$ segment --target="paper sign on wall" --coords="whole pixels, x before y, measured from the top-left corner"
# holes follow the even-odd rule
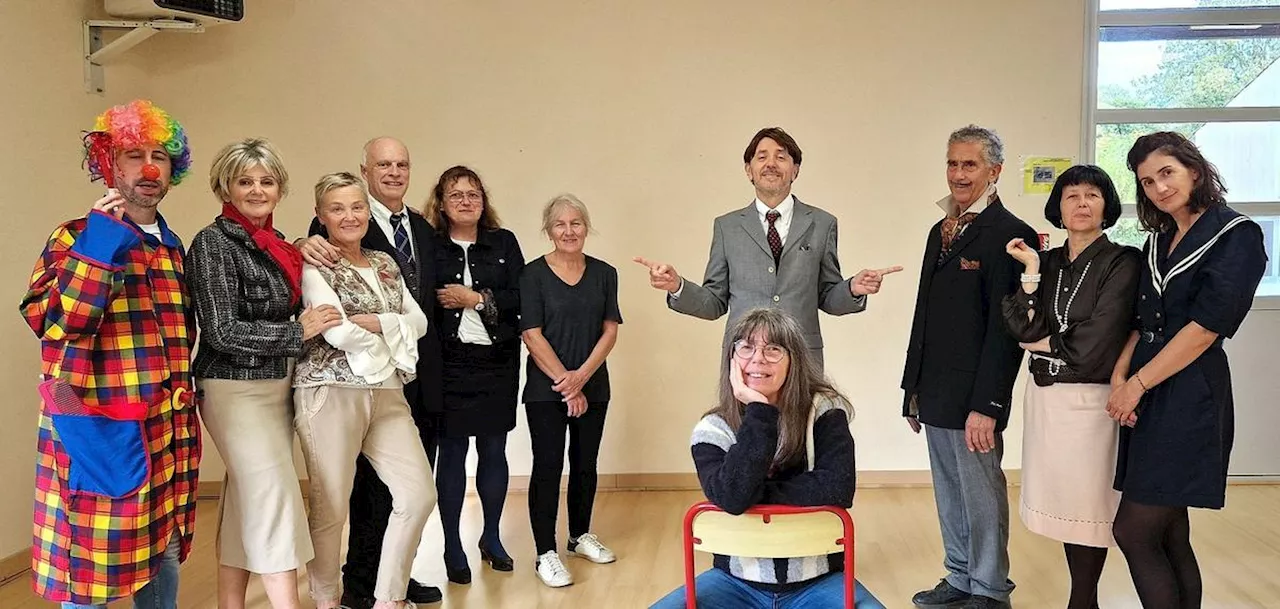
[[[1064,157],[1031,156],[1022,158],[1023,194],[1050,194],[1053,186],[1059,175],[1074,164],[1074,158]]]

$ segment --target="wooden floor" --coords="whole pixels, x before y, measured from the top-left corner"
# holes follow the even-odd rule
[[[531,569],[533,550],[524,494],[510,495],[502,524],[504,543],[517,561],[515,573],[498,573],[479,566],[477,552],[470,553],[475,581],[469,586],[446,586],[444,607],[459,608],[621,608],[644,607],[682,582],[680,523],[685,508],[702,497],[696,492],[616,492],[599,494],[593,528],[620,557],[613,565],[594,565],[578,559],[565,559],[577,584],[557,591],[542,586]],[[1231,486],[1226,511],[1193,511],[1193,540],[1204,576],[1204,608],[1280,608],[1280,486]],[[941,546],[931,489],[860,489],[856,501],[858,578],[890,608],[910,607],[909,598],[915,591],[932,586],[941,574]],[[1010,547],[1015,608],[1064,608],[1068,580],[1059,544],[1026,532],[1018,521],[1015,508]],[[215,565],[212,543],[215,502],[201,503],[195,553],[182,569],[180,604],[184,609],[215,609]],[[1139,608],[1121,553],[1113,551],[1103,577],[1101,605],[1104,609]],[[446,582],[439,552],[441,535],[438,520],[432,517],[415,570],[415,578],[440,586]],[[0,588],[0,609],[30,609],[52,606],[33,597],[25,576]],[[469,497],[464,514],[465,546],[474,549],[481,516],[475,497]],[[250,589],[250,608],[270,608],[256,579]],[[129,603],[115,603],[111,609],[128,607]],[[699,571],[710,565],[702,556]],[[1011,499],[1016,507],[1016,489],[1011,489]]]

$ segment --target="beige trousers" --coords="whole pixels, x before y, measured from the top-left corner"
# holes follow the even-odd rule
[[[340,558],[343,526],[348,514],[357,457],[363,453],[392,494],[393,508],[384,538],[374,593],[376,600],[404,601],[413,559],[424,528],[437,500],[431,469],[401,388],[371,389],[323,386],[295,389],[295,427],[301,442],[309,473],[310,533],[316,556],[307,566],[312,598],[320,602],[340,598]]]
[[[293,458],[293,405],[289,396],[292,374],[282,379],[242,381],[238,380],[200,379],[196,382],[205,395],[199,413],[227,468],[220,500],[216,553],[220,564],[259,574],[276,573],[299,569],[314,556],[312,544],[307,532],[307,518]]]

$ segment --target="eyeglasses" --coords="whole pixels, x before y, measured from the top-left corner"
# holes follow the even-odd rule
[[[481,192],[477,191],[469,191],[465,192],[461,191],[455,191],[447,194],[446,199],[448,202],[456,204],[463,202],[465,200],[474,203],[483,203],[483,196]]]
[[[752,343],[745,340],[739,340],[733,344],[733,351],[736,356],[741,359],[747,360],[752,358],[758,350],[762,350],[764,360],[769,363],[777,363],[783,360],[787,356],[788,352],[785,348],[780,345],[772,343],[761,345]]]

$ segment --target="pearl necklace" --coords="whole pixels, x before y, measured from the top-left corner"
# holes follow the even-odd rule
[[[1092,263],[1092,259],[1086,265],[1076,285],[1071,290],[1064,309],[1059,312],[1059,301],[1060,295],[1064,290],[1062,286],[1063,276],[1065,268],[1059,269],[1057,284],[1054,292],[1053,307],[1053,313],[1059,325],[1059,333],[1066,332],[1068,323],[1068,314],[1079,289],[1083,282]],[[1056,376],[1060,370],[1061,366],[1060,361],[1050,360],[1049,365],[1051,375]]]

